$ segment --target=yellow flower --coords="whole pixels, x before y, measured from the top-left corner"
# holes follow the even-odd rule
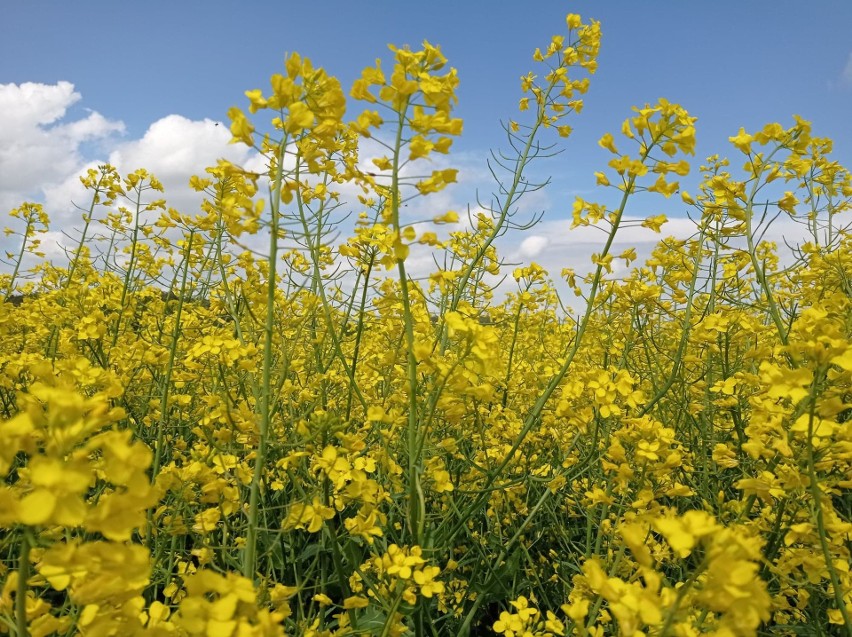
[[[18,514],[20,521],[24,524],[32,526],[40,525],[45,523],[53,516],[57,501],[56,495],[47,489],[38,489],[23,497],[18,504]]]
[[[710,534],[717,530],[718,526],[712,516],[702,511],[690,511],[678,518],[657,518],[653,521],[653,525],[656,530],[663,534],[674,552],[681,558],[688,556],[696,544],[701,538]]]
[[[679,186],[679,182],[667,182],[661,174],[654,184],[646,188],[650,192],[657,192],[664,195],[668,199],[672,194],[678,190]]]
[[[250,108],[249,106],[250,113],[255,113],[261,109],[267,108],[268,104],[267,100],[263,96],[263,92],[259,89],[245,91],[246,98],[247,96],[250,102]]]
[[[284,126],[285,131],[294,135],[298,134],[304,129],[311,127],[315,120],[315,115],[304,102],[293,102],[289,107],[289,111],[287,119]]]
[[[664,224],[668,221],[666,216],[661,214],[662,215],[658,215],[646,218],[641,225],[652,230],[657,233],[659,233],[663,224]]]
[[[598,142],[598,145],[614,154],[618,154],[618,151],[614,144],[614,139],[611,133],[605,133]]]
[[[333,603],[332,599],[326,595],[322,593],[318,593],[313,596],[312,600],[318,603],[322,607],[332,605]]]
[[[417,182],[415,186],[421,194],[426,194],[438,192],[444,189],[448,184],[456,182],[458,170],[454,169],[435,170],[430,177]]]
[[[492,627],[495,632],[501,633],[506,637],[515,637],[516,633],[520,637],[525,629],[525,623],[519,615],[510,613],[506,611],[502,611],[498,620],[494,623]]]
[[[290,511],[288,515],[282,522],[282,528],[285,530],[298,529],[304,529],[311,533],[316,533],[321,530],[326,520],[332,519],[335,515],[335,510],[331,507],[322,505],[316,496],[310,504],[302,502],[294,504],[290,507]]]
[[[347,610],[353,609],[366,608],[370,603],[368,598],[361,596],[351,596],[345,599],[343,603],[343,608]]]
[[[751,145],[755,138],[745,132],[744,128],[741,127],[737,136],[729,137],[729,141],[741,151],[749,154]]]
[[[254,146],[253,136],[254,128],[245,115],[242,110],[237,107],[231,107],[227,113],[231,123],[230,129],[233,137],[231,143],[241,142],[249,146]]]
[[[434,580],[440,573],[440,568],[436,566],[429,566],[414,571],[413,578],[415,582],[420,588],[420,594],[427,598],[430,598],[437,594],[444,592],[445,588],[444,583]]]
[[[795,215],[795,207],[799,202],[792,192],[786,191],[781,199],[777,203],[778,207],[782,210],[786,212],[791,215]]]
[[[451,210],[438,217],[433,217],[432,222],[437,224],[452,223],[457,223],[459,219],[458,213]]]

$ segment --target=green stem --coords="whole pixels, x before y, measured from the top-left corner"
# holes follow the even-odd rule
[[[351,416],[351,411],[353,394],[357,385],[354,380],[359,359],[361,343],[364,330],[364,321],[366,313],[367,296],[369,291],[369,283],[372,270],[376,255],[372,254],[365,273],[358,315],[355,340],[350,368],[353,381],[348,389],[345,421],[348,422]]]
[[[89,209],[84,216],[85,221],[77,247],[75,251],[74,257],[70,266],[65,287],[67,287],[73,280],[74,275],[78,266],[84,245],[87,238],[88,230],[90,226],[97,200],[100,194],[100,188],[104,178],[103,173],[101,178],[96,186]]]
[[[29,637],[28,625],[26,611],[26,604],[29,574],[29,560],[31,545],[29,534],[25,531],[21,536],[20,554],[18,568],[18,578],[15,605],[17,637]]]
[[[757,178],[746,202],[746,235],[749,257],[757,279],[765,296],[772,321],[775,325],[783,345],[787,345],[787,336],[788,332],[781,317],[776,300],[770,288],[765,269],[760,264],[757,258],[754,241],[754,230],[752,223],[754,212],[754,199],[760,187],[760,180]],[[781,149],[777,146],[764,160],[764,165],[768,165],[770,160]]]
[[[157,478],[162,462],[164,435],[164,430],[167,420],[168,402],[171,381],[181,327],[181,317],[184,302],[194,234],[194,230],[190,230],[181,285],[175,316],[175,323],[172,335],[168,360],[161,392],[160,411],[157,428],[157,440],[152,475],[152,482]]]
[[[389,611],[381,633],[380,637],[387,637],[390,635],[394,625],[394,619],[403,597],[404,591],[404,585],[397,595],[392,606]]]
[[[667,634],[687,593],[692,587],[697,580],[697,578],[706,568],[706,557],[694,572],[693,570],[688,579],[679,589],[675,600],[671,607],[667,610],[666,617],[660,632],[660,637],[666,637]]]
[[[414,352],[414,332],[408,279],[403,259],[397,259],[398,274],[403,312],[404,332],[407,348],[408,412],[407,441],[408,463],[408,495],[409,507],[408,518],[409,542],[413,547],[420,544],[425,522],[421,514],[425,507],[420,476],[422,468],[419,461],[419,437],[417,388],[417,362]],[[399,180],[400,160],[408,102],[400,108],[392,159],[391,188],[391,223],[398,236],[397,241],[401,241],[400,212],[400,184]]]
[[[322,280],[321,257],[320,249],[322,245],[322,219],[318,219],[318,226],[315,233],[311,231],[308,221],[303,200],[300,194],[296,194],[296,201],[305,239],[311,255],[314,286],[314,293],[319,296],[323,309],[323,313],[328,333],[331,337],[334,354],[340,361],[345,373],[349,379],[350,397],[353,392],[366,412],[367,402],[356,382],[354,375],[354,368],[350,367],[342,348],[339,335],[336,329],[331,306]],[[300,167],[298,162],[295,169],[295,180],[300,181]],[[311,239],[315,236],[315,240]]]
[[[531,156],[537,132],[542,125],[546,116],[545,109],[549,97],[557,82],[555,77],[544,92],[544,98],[539,108],[538,115],[528,134],[526,142],[516,161],[511,185],[506,191],[506,195],[490,234],[479,248],[460,276],[459,283],[456,289],[457,293],[451,299],[449,310],[453,311],[457,310],[464,291],[477,266],[485,256],[493,243],[503,232],[506,222],[510,215],[512,206],[516,200],[516,195],[523,178],[524,170],[535,155]],[[448,343],[448,330],[445,324],[442,330],[441,347],[440,352],[444,352]]]
[[[120,333],[120,328],[122,319],[125,309],[133,272],[135,268],[140,226],[139,220],[142,209],[142,185],[141,181],[137,188],[135,206],[134,225],[131,242],[131,251],[129,260],[123,283],[119,312],[116,322],[110,350],[114,349],[117,343]]]
[[[277,258],[281,195],[281,189],[283,178],[283,167],[287,143],[287,136],[279,144],[276,160],[275,178],[270,189],[270,240],[268,262],[267,300],[267,310],[264,328],[264,343],[262,369],[262,383],[260,395],[260,409],[258,427],[258,444],[250,490],[246,540],[242,563],[243,576],[254,580],[257,557],[257,544],[260,485],[264,468],[270,416],[273,333],[275,318],[275,296],[277,281]]]
[[[480,495],[468,509],[464,517],[451,532],[450,537],[454,537],[462,525],[463,526],[471,513],[479,508],[488,496],[488,489],[502,473],[511,461],[536,423],[544,407],[569,370],[580,348],[588,324],[591,318],[598,290],[602,280],[603,266],[602,260],[609,252],[612,246],[630,195],[634,187],[636,177],[631,175],[625,187],[621,202],[612,220],[612,227],[601,255],[601,260],[596,269],[588,299],[585,313],[581,320],[573,345],[561,367],[551,379],[529,412],[519,433],[516,437],[514,444],[494,471],[490,473],[483,487]],[[643,161],[647,156],[653,144],[643,155]]]
[[[25,251],[28,237],[30,233],[30,229],[32,226],[32,222],[28,220],[26,228],[24,232],[23,239],[19,255],[14,267],[4,299],[5,302],[10,298],[14,290],[15,281],[19,272]]]
[[[815,465],[813,442],[813,425],[815,420],[817,375],[815,375],[811,388],[807,437],[807,462],[809,481],[809,486],[814,503],[817,530],[824,559],[831,583],[836,605],[843,618],[846,634],[852,637],[852,622],[845,602],[841,583],[833,562],[828,541],[821,501],[822,497]]]
[[[501,404],[504,409],[507,407],[510,381],[515,349],[517,342],[523,305],[519,298],[518,309],[515,318],[511,343],[509,348],[506,375],[504,380],[503,395]]]
[[[702,260],[702,249],[707,226],[702,222],[700,229],[700,233],[698,241],[698,253],[694,266],[694,271],[690,283],[686,308],[684,314],[681,338],[675,356],[671,372],[663,385],[643,408],[640,413],[640,417],[645,415],[663,398],[674,383],[678,376],[685,352],[688,344],[692,326],[691,322],[696,284],[698,279]]]
[[[512,537],[505,543],[501,551],[493,562],[498,568],[514,548],[515,544],[520,540],[524,532],[542,507],[553,493],[550,489],[546,489],[523,522]],[[457,634],[460,635],[468,635],[471,629],[473,620],[481,604],[487,599],[487,595],[478,595]],[[489,580],[483,588],[484,590],[488,589],[494,576],[492,575]]]

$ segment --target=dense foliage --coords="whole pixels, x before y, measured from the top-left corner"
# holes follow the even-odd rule
[[[429,161],[448,152],[463,123],[452,115],[458,78],[436,47],[394,49],[390,69],[367,67],[348,95],[367,108],[347,120],[347,98],[338,81],[296,54],[271,81],[271,92],[248,91],[249,109],[229,111],[234,142],[250,145],[266,162],[261,174],[222,161],[190,184],[206,197],[200,213],[167,208],[158,179],[143,169],[123,176],[107,164],[81,178],[92,196],[67,263],[25,268],[50,220],[37,203],[14,209],[21,244],[10,273],[0,277],[0,476],[0,633],[15,635],[536,635],[736,635],[850,634],[852,499],[852,238],[842,222],[852,200],[850,174],[830,158],[831,141],[814,137],[806,120],[733,136],[737,169],[717,155],[704,162],[699,193],[679,192],[696,223],[692,237],[662,239],[648,262],[617,278],[614,262],[636,263],[635,250],[614,254],[614,236],[633,224],[660,231],[663,215],[632,222],[625,212],[636,196],[672,196],[691,167],[696,120],[666,100],[640,108],[600,144],[614,155],[597,182],[618,195],[618,206],[577,199],[572,223],[603,231],[590,274],[560,273],[583,311],[568,313],[549,274],[535,264],[515,269],[498,291],[498,238],[522,227],[517,201],[530,190],[529,167],[552,139],[567,138],[596,64],[601,26],[568,15],[568,33],[533,55],[539,69],[522,78],[520,115],[505,126],[511,148],[495,158],[496,195],[462,227],[452,210],[424,222],[400,214],[408,200],[442,190],[457,174]],[[800,220],[807,240],[787,251],[761,239],[777,214]],[[439,265],[427,279],[413,280],[405,267],[411,249],[430,246]],[[352,236],[341,240],[344,213],[358,215]],[[363,140],[386,153],[366,161]]]

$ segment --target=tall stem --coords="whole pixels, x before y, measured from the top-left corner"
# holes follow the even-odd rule
[[[845,604],[843,587],[833,561],[828,539],[823,512],[822,501],[823,494],[820,488],[819,479],[817,474],[813,441],[814,429],[814,423],[816,419],[816,406],[818,374],[814,374],[814,379],[811,386],[807,433],[807,466],[809,481],[809,487],[815,510],[815,520],[821,548],[831,584],[836,605],[842,617],[847,635],[852,636],[852,619]]]
[[[4,301],[8,301],[14,290],[15,284],[25,252],[28,238],[29,238],[32,226],[32,221],[28,220],[23,236],[22,245],[12,273],[9,282],[5,295]]]
[[[257,542],[260,487],[264,467],[270,419],[273,334],[275,318],[275,296],[277,281],[277,258],[283,166],[287,142],[286,136],[279,144],[276,165],[275,177],[270,188],[270,240],[268,261],[267,310],[264,328],[264,342],[258,428],[258,444],[250,491],[247,533],[242,565],[243,575],[247,578],[254,579],[257,557]]]
[[[190,265],[192,246],[195,231],[191,231],[189,235],[179,297],[175,317],[175,324],[172,335],[168,360],[161,391],[160,412],[158,422],[156,447],[152,475],[152,481],[156,479],[162,462],[162,458],[164,438],[164,429],[166,424],[171,381],[176,355],[178,341],[180,336],[182,311],[185,297],[188,272]]]
[[[407,431],[409,524],[410,544],[419,546],[425,523],[425,503],[423,497],[419,448],[418,406],[417,393],[417,362],[414,352],[414,335],[409,286],[404,260],[399,258],[397,262],[407,355],[408,407],[408,422]],[[391,195],[392,225],[401,241],[400,214],[399,170],[403,135],[408,104],[399,109],[399,117],[393,152]]]
[[[25,531],[21,534],[21,541],[19,562],[18,569],[18,578],[15,605],[15,612],[16,628],[18,637],[29,637],[28,626],[26,611],[26,604],[29,574],[29,558],[31,546],[29,534]]]

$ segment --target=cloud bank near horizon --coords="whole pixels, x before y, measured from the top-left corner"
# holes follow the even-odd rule
[[[153,121],[139,139],[128,139],[124,123],[90,110],[82,117],[69,116],[69,110],[83,99],[70,82],[52,84],[0,84],[0,208],[7,212],[27,200],[43,203],[52,219],[51,231],[43,243],[47,257],[60,259],[80,220],[79,205],[84,205],[87,197],[78,178],[89,168],[105,162],[113,163],[122,175],[143,166],[164,183],[167,204],[186,214],[199,209],[200,195],[189,188],[188,180],[221,158],[260,171],[259,156],[242,144],[229,144],[231,137],[227,124],[209,119],[193,120],[174,113]],[[547,190],[533,192],[521,201],[517,219],[526,220],[543,211],[544,219],[528,231],[511,234],[498,241],[499,252],[509,266],[538,263],[558,282],[562,268],[572,268],[580,275],[592,269],[591,256],[600,251],[606,235],[591,227],[570,230],[570,202],[553,202]],[[441,227],[443,233],[468,226],[464,212],[479,193],[488,193],[495,189],[485,164],[485,154],[459,153],[436,159],[433,168],[459,167],[459,183],[435,195],[414,199],[403,213],[408,222],[426,221],[449,210],[459,211],[462,225]],[[646,228],[635,227],[616,236],[614,253],[635,246],[641,264],[664,235],[684,239],[695,233],[695,223],[685,218],[672,216],[660,235]],[[434,249],[414,245],[409,260],[409,272],[414,278],[425,277],[436,268]],[[781,244],[786,239],[799,240],[802,228],[787,218],[773,227],[767,238]],[[368,165],[370,158],[384,153],[379,145],[367,140],[362,150],[362,163]],[[344,185],[340,191],[359,212],[355,189]],[[10,246],[8,238],[1,247]]]

